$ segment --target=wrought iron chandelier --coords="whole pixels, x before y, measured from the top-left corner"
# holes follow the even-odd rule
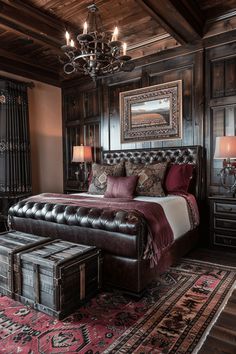
[[[89,75],[95,82],[97,78],[120,71],[132,71],[134,68],[134,64],[131,60],[131,57],[126,54],[127,50],[127,44],[118,40],[118,29],[116,26],[113,33],[103,31],[101,19],[97,6],[93,4],[88,7],[88,16],[83,28],[83,33],[78,35],[77,38],[78,44],[76,45],[74,40],[70,38],[70,34],[66,31],[66,44],[61,47],[64,53],[64,57],[61,60],[64,66],[63,67],[64,72],[69,75],[75,72],[80,72],[85,75]]]

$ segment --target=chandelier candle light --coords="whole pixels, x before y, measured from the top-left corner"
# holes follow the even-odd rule
[[[64,65],[63,69],[66,74],[71,74],[75,72],[80,72],[85,75],[89,75],[95,82],[97,78],[120,71],[132,71],[134,68],[134,64],[131,60],[131,57],[127,55],[127,43],[122,43],[119,39],[119,30],[116,26],[112,34],[102,30],[102,24],[97,5],[93,4],[88,7],[88,16],[86,21],[83,26],[83,33],[77,36],[77,45],[71,37],[67,30],[65,35],[66,39],[66,44],[61,47],[65,55],[62,61]]]

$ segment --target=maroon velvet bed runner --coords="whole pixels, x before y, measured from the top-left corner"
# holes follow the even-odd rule
[[[137,211],[146,219],[149,229],[147,245],[144,254],[144,258],[150,259],[152,264],[157,263],[164,249],[170,246],[174,242],[173,232],[166,217],[162,206],[153,202],[138,201],[130,199],[110,198],[104,198],[88,197],[59,194],[44,193],[39,195],[33,196],[26,199],[27,201],[45,203],[69,205],[93,208],[98,208],[102,209],[107,208],[114,210],[133,210]]]

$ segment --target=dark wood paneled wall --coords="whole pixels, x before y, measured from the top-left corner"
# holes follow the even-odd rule
[[[236,135],[236,42],[227,44],[207,50],[205,59],[206,67],[205,85],[206,89],[206,109],[205,113],[206,119],[206,124],[205,145],[207,149],[207,162],[208,184],[208,193],[222,193],[226,192],[219,186],[219,173],[222,167],[222,160],[218,160],[214,159],[215,139],[217,136],[230,135]]]
[[[105,150],[151,147],[172,146],[185,145],[202,144],[202,129],[203,103],[202,99],[203,91],[202,73],[199,73],[199,66],[202,70],[202,50],[195,53],[145,66],[134,73],[132,78],[128,75],[120,76],[120,80],[115,82],[114,78],[104,81],[105,90],[103,95],[104,111],[103,117],[102,144]],[[119,98],[119,92],[168,82],[181,79],[183,83],[183,139],[179,140],[174,140],[143,142],[132,144],[120,144],[120,129]]]
[[[88,85],[88,87],[75,87],[63,90],[63,149],[64,157],[63,155],[64,171],[64,187],[74,188],[78,184],[75,178],[75,173],[78,169],[78,165],[71,162],[72,158],[72,150],[73,146],[82,144],[85,145],[89,145],[93,147],[93,161],[100,161],[101,140],[100,137],[101,118],[100,97],[100,93],[98,89],[93,87],[93,85]]]
[[[236,41],[229,44],[221,45],[207,49],[202,46],[188,48],[184,50],[180,49],[171,52],[171,59],[165,56],[162,61],[159,54],[150,58],[137,61],[137,68],[132,73],[121,73],[103,79],[95,84],[87,79],[79,82],[73,81],[63,88],[64,144],[65,187],[70,186],[74,179],[75,166],[71,163],[72,146],[81,143],[93,146],[95,153],[94,159],[99,160],[100,147],[105,150],[156,147],[192,145],[200,144],[206,146],[208,150],[208,193],[219,189],[219,181],[217,173],[222,164],[213,159],[214,141],[216,135],[235,134],[236,80]],[[175,140],[138,142],[133,144],[120,144],[120,127],[119,94],[121,92],[182,79],[183,87],[183,135],[181,140]]]

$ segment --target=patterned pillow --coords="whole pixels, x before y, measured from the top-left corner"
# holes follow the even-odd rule
[[[155,196],[157,197],[166,196],[162,187],[162,184],[167,166],[167,162],[152,164],[148,165],[140,164],[134,164],[130,162],[125,162],[126,176],[137,175],[139,176],[139,178],[136,189],[136,194],[144,196]]]
[[[88,193],[93,194],[101,194],[101,195],[105,193],[107,186],[107,177],[110,176],[116,176],[121,177],[119,176],[124,176],[124,163],[122,162],[114,165],[108,165],[98,164],[96,163],[92,164],[92,178],[91,182],[89,186]]]

